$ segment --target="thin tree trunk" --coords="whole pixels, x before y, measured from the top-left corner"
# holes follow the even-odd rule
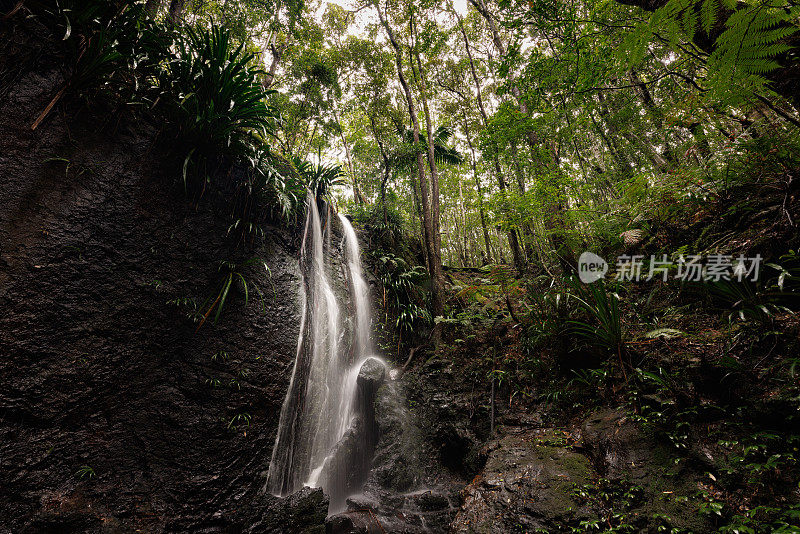
[[[612,154],[617,162],[621,173],[627,175],[632,175],[634,171],[633,166],[624,154],[617,143],[615,138],[619,136],[618,130],[611,119],[609,110],[602,92],[598,91],[597,94],[598,104],[597,109],[601,119],[608,133],[602,132],[604,141],[612,152]]]
[[[574,271],[576,267],[574,255],[568,244],[565,233],[557,229],[565,229],[565,218],[564,208],[560,199],[545,210],[546,226],[553,229],[549,236],[551,244],[556,252],[557,258],[564,271]],[[494,20],[486,5],[484,0],[468,0],[486,20],[489,27],[495,47],[501,57],[506,56],[506,49]],[[529,116],[529,110],[521,92],[515,81],[514,77],[510,75],[508,84],[513,95],[523,116]],[[540,143],[533,131],[528,130],[525,135],[532,154],[536,152],[536,146]],[[566,196],[559,184],[554,184],[560,196]],[[559,158],[554,154],[552,159],[555,161]],[[551,148],[551,151],[557,151],[557,148]]]
[[[484,106],[480,84],[471,51],[471,47],[460,14],[453,10],[456,15],[459,24],[459,28],[463,38],[469,62],[471,73],[476,89],[478,107],[482,118],[484,127],[488,127],[488,116]],[[509,245],[511,249],[514,265],[521,273],[525,268],[525,264],[516,233],[513,229],[508,231],[508,235]],[[497,156],[495,152],[493,160],[496,176],[501,191],[505,191],[506,187],[506,182]]]
[[[464,121],[464,130],[471,156],[470,161],[477,190],[479,213],[485,244],[486,250],[486,259],[488,263],[492,263],[491,243],[489,233],[483,201],[483,190],[477,169],[475,148],[472,143],[470,132],[466,115],[466,112],[463,113]]]
[[[442,294],[443,280],[441,256],[440,207],[440,196],[438,170],[435,160],[435,151],[433,137],[433,127],[427,97],[427,84],[419,52],[414,50],[419,72],[420,93],[427,130],[427,159],[430,170],[430,177],[431,195],[430,199],[431,209],[430,213],[433,244],[432,270],[431,275],[436,281],[432,286],[432,310],[434,317],[442,316],[444,312],[444,295]],[[433,336],[434,346],[438,348],[441,337],[441,323],[434,325]],[[412,13],[411,23],[412,33],[412,41],[414,38],[414,21]]]
[[[512,160],[516,173],[517,184],[520,195],[525,195],[526,191],[525,174],[520,161],[518,149],[516,143],[512,142],[511,147],[511,154]],[[532,243],[535,238],[533,229],[528,222],[523,222],[521,226],[524,234],[523,244],[526,256],[529,263],[533,255]]]
[[[670,142],[668,133],[664,128],[664,115],[662,111],[656,104],[646,84],[640,79],[635,71],[632,68],[629,72],[629,76],[632,82],[635,86],[635,92],[646,109],[652,123],[657,132],[661,133],[661,140],[664,146],[663,154],[651,148],[664,163],[662,170],[666,171],[673,167],[676,162],[675,154]]]
[[[432,309],[433,314],[440,314],[443,307],[441,288],[441,260],[440,251],[436,251],[436,246],[439,242],[434,235],[434,228],[432,222],[432,217],[424,157],[421,151],[417,151],[416,157],[422,212],[423,241],[427,252],[429,272],[431,277]],[[413,139],[415,147],[419,145],[420,137],[420,130],[417,112],[412,93],[403,72],[401,48],[395,37],[393,30],[383,14],[377,1],[375,5],[380,20],[395,51],[395,58],[399,81],[403,89],[413,127]],[[435,193],[438,195],[438,183]],[[436,334],[433,341],[437,341]],[[435,327],[434,334],[437,330]]]
[[[467,227],[468,226],[467,215],[467,211],[465,208],[465,202],[463,190],[463,184],[461,180],[459,180],[459,201],[461,208],[460,212],[461,214],[461,229],[462,249],[464,252],[464,257],[463,266],[468,267],[469,249],[469,243]],[[458,210],[453,211],[457,220],[458,218]]]
[[[185,8],[186,0],[172,0],[169,6],[168,15],[168,21],[173,25],[177,25],[181,20],[182,15]]]
[[[357,204],[361,204],[365,203],[365,199],[359,187],[352,161],[350,148],[345,135],[344,130],[341,126],[340,120],[335,105],[333,105],[332,110],[335,120],[339,127],[340,138],[345,148],[346,160],[352,183],[354,195]]]
[[[163,0],[147,0],[145,7],[146,12],[152,17],[156,16],[161,6]]]
[[[382,207],[384,225],[388,225],[388,216],[386,202],[386,190],[388,182],[390,178],[390,164],[388,156],[383,143],[377,132],[377,128],[375,123],[374,114],[369,113],[362,105],[366,116],[369,118],[371,130],[374,137],[378,145],[383,163],[383,167],[384,175],[381,183],[380,192],[380,196]]]
[[[274,43],[270,43],[269,47],[272,55],[272,59],[269,67],[263,79],[262,85],[265,89],[269,89],[274,83],[277,70],[287,45],[276,46]],[[266,61],[263,61],[263,62],[266,67]]]

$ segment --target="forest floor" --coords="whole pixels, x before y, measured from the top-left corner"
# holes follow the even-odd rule
[[[452,525],[457,532],[645,532],[771,531],[796,528],[798,512],[798,376],[796,372],[800,318],[787,310],[775,309],[760,321],[744,321],[700,288],[657,282],[618,287],[625,356],[593,346],[571,332],[567,322],[538,325],[530,293],[552,291],[547,281],[499,285],[489,267],[482,272],[450,271],[451,302],[461,309],[445,326],[445,341],[438,355],[423,354],[408,378],[411,403],[431,439],[439,444],[442,461],[472,480],[461,493],[462,505]]]

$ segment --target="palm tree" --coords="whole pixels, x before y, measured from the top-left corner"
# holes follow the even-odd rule
[[[314,194],[318,198],[325,198],[331,187],[344,184],[344,180],[345,174],[340,165],[325,165],[321,163],[316,165],[298,158],[294,157],[292,161],[295,167],[303,179],[305,184]]]
[[[417,151],[414,146],[413,137],[413,131],[409,129],[398,129],[398,133],[402,140],[401,144],[398,148],[389,158],[389,165],[393,168],[397,170],[410,172],[415,164]],[[435,130],[433,135],[434,149],[434,158],[437,164],[444,164],[457,165],[463,162],[463,157],[453,148],[446,145],[453,135],[450,129],[444,126],[441,126]],[[428,134],[424,131],[420,131],[420,139],[426,139]],[[421,144],[418,150],[424,152],[426,144]]]

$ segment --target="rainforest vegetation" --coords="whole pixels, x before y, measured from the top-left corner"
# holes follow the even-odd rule
[[[64,112],[102,115],[105,126],[128,120],[156,125],[156,142],[170,153],[165,189],[180,188],[183,202],[197,209],[209,204],[227,219],[226,239],[244,259],[219,258],[219,283],[195,302],[174,301],[200,335],[224,320],[233,305],[259,307],[270,290],[247,277],[253,265],[271,268],[254,253],[276,226],[295,231],[303,225],[307,191],[353,221],[362,241],[363,259],[373,281],[381,352],[404,374],[435,372],[437,362],[455,362],[461,381],[481,393],[482,439],[489,441],[512,413],[538,413],[546,427],[564,429],[563,447],[577,446],[569,435],[592,410],[613,405],[667,449],[668,465],[700,473],[693,487],[660,492],[702,521],[695,531],[744,532],[800,532],[800,103],[800,5],[793,0],[307,0],[1,0],[3,25],[27,16],[47,28],[64,53],[63,81],[26,127],[36,131]],[[598,510],[596,516],[553,527],[575,532],[686,532],[693,529],[665,514],[652,513],[645,528],[633,512],[644,498],[638,486],[598,478],[571,490],[573,498]],[[586,284],[587,261],[607,261],[606,276]],[[0,99],[14,84],[14,68],[4,67]],[[251,417],[246,412],[228,426],[246,429]]]

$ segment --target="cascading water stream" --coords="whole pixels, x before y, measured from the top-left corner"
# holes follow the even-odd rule
[[[326,267],[323,230],[316,200],[309,192],[300,262],[303,273],[302,314],[297,352],[288,390],[281,411],[279,426],[268,474],[266,489],[276,495],[288,495],[304,486],[323,487],[330,497],[330,512],[342,511],[347,495],[359,490],[353,486],[366,476],[365,468],[374,443],[374,433],[366,427],[364,402],[358,396],[359,374],[366,361],[373,359],[384,365],[382,361],[371,355],[369,291],[362,274],[358,241],[350,223],[344,216],[338,215],[345,234],[345,255],[353,315],[351,351],[339,350],[343,346],[340,310]],[[327,242],[330,251],[330,220],[326,220]]]
[[[346,217],[339,213],[339,217],[345,232],[346,257],[355,311],[354,344],[354,352],[357,361],[372,354],[372,348],[370,338],[370,318],[369,289],[363,277],[360,256],[360,249],[354,229]]]

